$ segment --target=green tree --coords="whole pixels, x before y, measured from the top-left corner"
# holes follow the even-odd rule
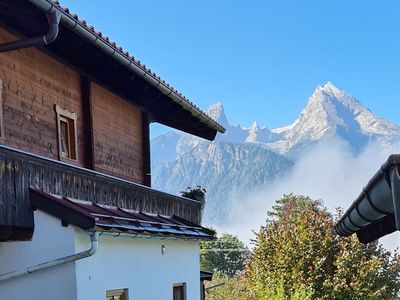
[[[399,281],[400,257],[395,251],[394,255],[389,251],[385,250],[377,241],[364,245],[360,243],[354,234],[350,237],[346,238],[339,238],[335,262],[334,260],[335,273],[331,281],[327,285],[332,289],[335,299],[352,299],[356,300],[369,299],[394,299],[399,291]]]
[[[386,251],[376,243],[365,245],[360,244],[355,237],[345,238],[338,237],[333,230],[334,220],[320,201],[316,201],[304,196],[285,195],[282,199],[278,200],[272,211],[268,214],[269,218],[266,223],[257,234],[254,242],[255,248],[246,270],[246,276],[249,294],[256,299],[267,299],[266,295],[272,291],[280,291],[282,299],[394,299],[400,288],[398,281],[400,269],[399,256]]]
[[[208,287],[217,285],[223,283],[223,285],[207,290],[206,291],[206,299],[209,300],[252,300],[248,296],[245,278],[240,276],[230,277],[220,274],[215,274],[212,281],[206,284],[206,288]]]
[[[253,295],[250,291],[248,279],[244,276],[238,276],[230,277],[223,275],[215,274],[211,282],[206,283],[206,287],[215,286],[213,288],[206,290],[206,299],[209,300],[279,300],[284,299],[284,291],[283,282],[279,281],[278,285],[274,287],[267,287],[263,289],[263,293],[259,293],[258,295]],[[303,286],[294,287],[293,292],[289,299],[292,300],[312,300],[312,290],[309,289]],[[223,283],[223,286],[218,284]]]
[[[213,241],[203,242],[200,245],[200,266],[202,270],[213,272],[231,277],[239,274],[243,269],[248,251],[243,242],[240,241],[237,236],[234,236],[230,234],[224,234]]]

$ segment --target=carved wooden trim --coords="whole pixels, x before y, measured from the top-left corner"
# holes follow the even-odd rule
[[[48,193],[62,195],[76,199],[80,199],[113,206],[118,206],[122,208],[150,213],[156,213],[162,215],[174,215],[196,224],[200,224],[200,217],[201,203],[196,200],[188,199],[151,189],[142,185],[74,165],[43,157],[5,146],[0,144],[0,169],[1,173],[0,188],[0,225],[14,226],[33,228],[33,217],[29,194],[29,187],[33,187]]]
[[[59,105],[55,104],[55,109],[57,116],[57,131],[58,149],[59,159],[63,161],[70,162],[76,162],[78,161],[77,132],[77,115],[75,112],[71,112],[66,109],[62,109]],[[75,156],[74,158],[66,157],[62,155],[61,142],[61,120],[63,117],[69,119],[73,121],[74,130],[73,135],[74,143],[73,148],[74,146],[74,152]]]

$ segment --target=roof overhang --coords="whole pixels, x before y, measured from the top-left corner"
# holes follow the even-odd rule
[[[68,9],[60,7],[57,1],[43,0],[27,0],[23,1],[7,0],[0,0],[0,18],[2,22],[12,29],[27,37],[37,36],[46,31],[47,25],[45,13],[54,8],[61,12],[61,21],[59,34],[56,40],[44,49],[81,71],[91,78],[97,80],[110,89],[140,106],[151,114],[153,121],[208,139],[213,140],[217,132],[224,133],[225,129],[202,111],[184,96],[149,69],[115,43],[74,14],[70,13]]]
[[[212,280],[214,273],[212,272],[204,271],[200,270],[200,280],[203,281],[212,281]]]
[[[98,232],[119,234],[134,236],[154,237],[169,238],[170,237],[175,239],[180,238],[186,240],[212,240],[215,236],[215,232],[209,229],[193,223],[176,216],[168,216],[124,209],[119,207],[98,204],[88,201],[73,199],[63,196],[44,192],[32,187],[30,189],[30,199],[32,207],[45,212],[61,220],[64,225],[72,224],[86,231],[94,231]]]
[[[356,233],[360,242],[367,243],[374,241],[397,230],[400,230],[400,176],[399,172],[400,164],[400,155],[391,155],[378,171],[370,180],[365,187],[362,192],[347,210],[337,223],[335,227],[336,232],[342,236],[349,236],[354,233]]]

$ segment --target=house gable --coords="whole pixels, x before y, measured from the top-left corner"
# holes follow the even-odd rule
[[[210,140],[214,139],[217,131],[224,132],[224,128],[213,120],[174,88],[168,84],[138,60],[125,51],[102,33],[96,30],[66,8],[60,7],[58,3],[47,0],[37,0],[17,1],[3,0],[9,7],[13,7],[21,13],[18,18],[7,12],[0,11],[0,15],[5,24],[14,28],[27,37],[40,35],[46,30],[47,22],[44,13],[52,9],[56,9],[61,12],[61,20],[58,38],[46,47],[49,52],[66,62],[78,68],[84,73],[102,83],[110,89],[115,91],[144,109],[151,114],[152,120]],[[25,22],[21,22],[21,17],[25,16]],[[80,55],[76,54],[78,48]]]

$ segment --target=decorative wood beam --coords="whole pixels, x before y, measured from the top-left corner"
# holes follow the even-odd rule
[[[93,123],[93,117],[92,100],[91,83],[90,79],[86,76],[81,76],[81,97],[83,113],[83,119],[77,121],[83,123],[85,142],[84,153],[85,163],[86,167],[90,169],[94,169],[94,146]]]
[[[151,169],[150,140],[149,121],[149,117],[147,112],[146,111],[142,111],[142,141],[143,149],[142,147],[143,155],[142,161],[143,165],[143,184],[149,187],[151,187]]]

